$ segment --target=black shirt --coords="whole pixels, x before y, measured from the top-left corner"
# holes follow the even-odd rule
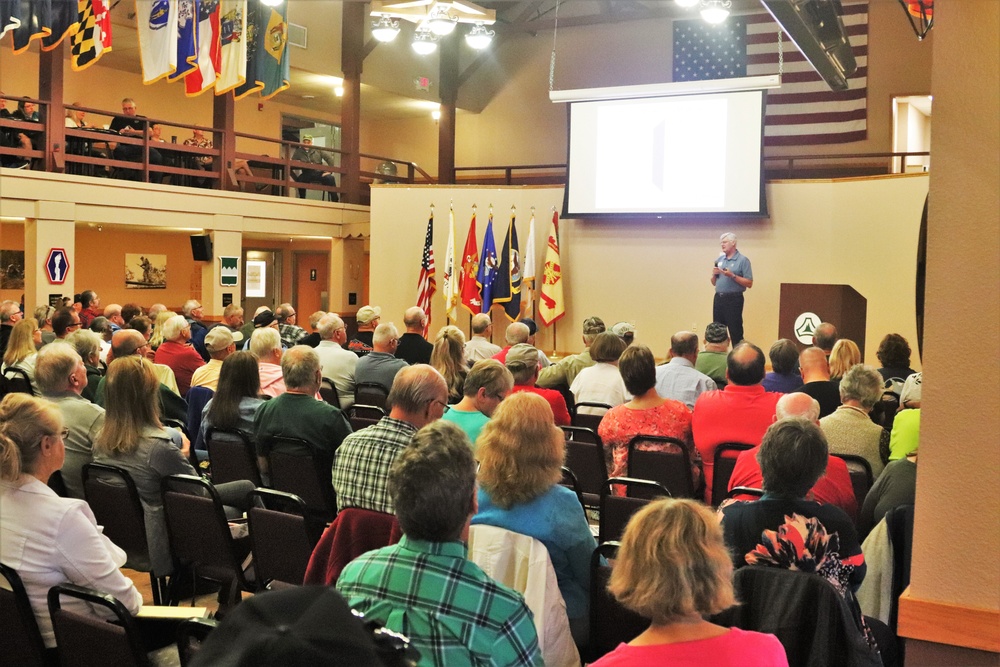
[[[820,406],[820,418],[821,418],[833,413],[841,403],[839,388],[839,383],[831,380],[817,381],[807,383],[795,390],[795,392],[805,393],[818,401]]]
[[[406,361],[410,364],[428,364],[433,350],[433,345],[430,343],[419,334],[413,333],[404,333],[400,338],[395,356]]]

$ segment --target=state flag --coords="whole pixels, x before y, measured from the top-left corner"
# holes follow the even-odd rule
[[[290,74],[287,35],[287,2],[273,8],[254,2],[248,4],[248,54],[245,83],[235,89],[235,97],[239,99],[253,92],[259,92],[261,97],[266,99],[289,87],[289,78]]]
[[[173,82],[186,77],[197,70],[198,49],[197,44],[198,0],[176,0],[177,8],[176,51],[176,68],[174,72],[167,75],[167,80]]]
[[[220,19],[220,0],[199,0],[197,4],[198,12],[198,21],[196,25],[196,41],[197,45],[196,64],[196,69],[185,78],[185,92],[187,96],[195,96],[213,87],[217,78],[217,73],[221,66]]]
[[[244,84],[246,80],[248,49],[247,18],[247,0],[223,0],[220,9],[220,66],[215,86],[215,95],[221,95]]]
[[[109,7],[106,0],[78,0],[78,28],[72,38],[71,61],[73,70],[78,71],[82,70],[97,62],[104,53],[112,50],[112,32]]]
[[[136,19],[144,84],[150,84],[176,71],[177,65],[176,39],[178,14],[178,5],[167,0],[136,0]]]

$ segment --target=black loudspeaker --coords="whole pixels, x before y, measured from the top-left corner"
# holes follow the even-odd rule
[[[213,256],[212,241],[210,235],[193,235],[190,237],[193,259],[196,261],[211,261]]]

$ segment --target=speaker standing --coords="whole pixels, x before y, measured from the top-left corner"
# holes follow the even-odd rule
[[[713,321],[725,324],[728,328],[731,340],[734,347],[743,339],[743,314],[744,298],[743,293],[754,285],[750,260],[737,250],[737,239],[734,233],[725,233],[720,238],[721,252],[713,267],[711,282],[715,288],[713,307]]]

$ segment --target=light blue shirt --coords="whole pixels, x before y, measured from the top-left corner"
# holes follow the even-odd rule
[[[658,395],[663,398],[676,400],[685,404],[689,409],[693,409],[695,401],[701,393],[718,389],[716,382],[707,375],[695,369],[694,365],[687,359],[682,357],[673,357],[668,364],[661,365],[656,368],[656,390]]]
[[[745,278],[749,280],[753,280],[751,265],[750,260],[743,255],[736,249],[731,258],[722,257],[716,262],[716,266],[721,269],[727,269],[736,275]],[[723,294],[740,293],[745,292],[746,288],[740,285],[733,279],[726,275],[720,274],[716,277],[715,289],[717,294]]]

